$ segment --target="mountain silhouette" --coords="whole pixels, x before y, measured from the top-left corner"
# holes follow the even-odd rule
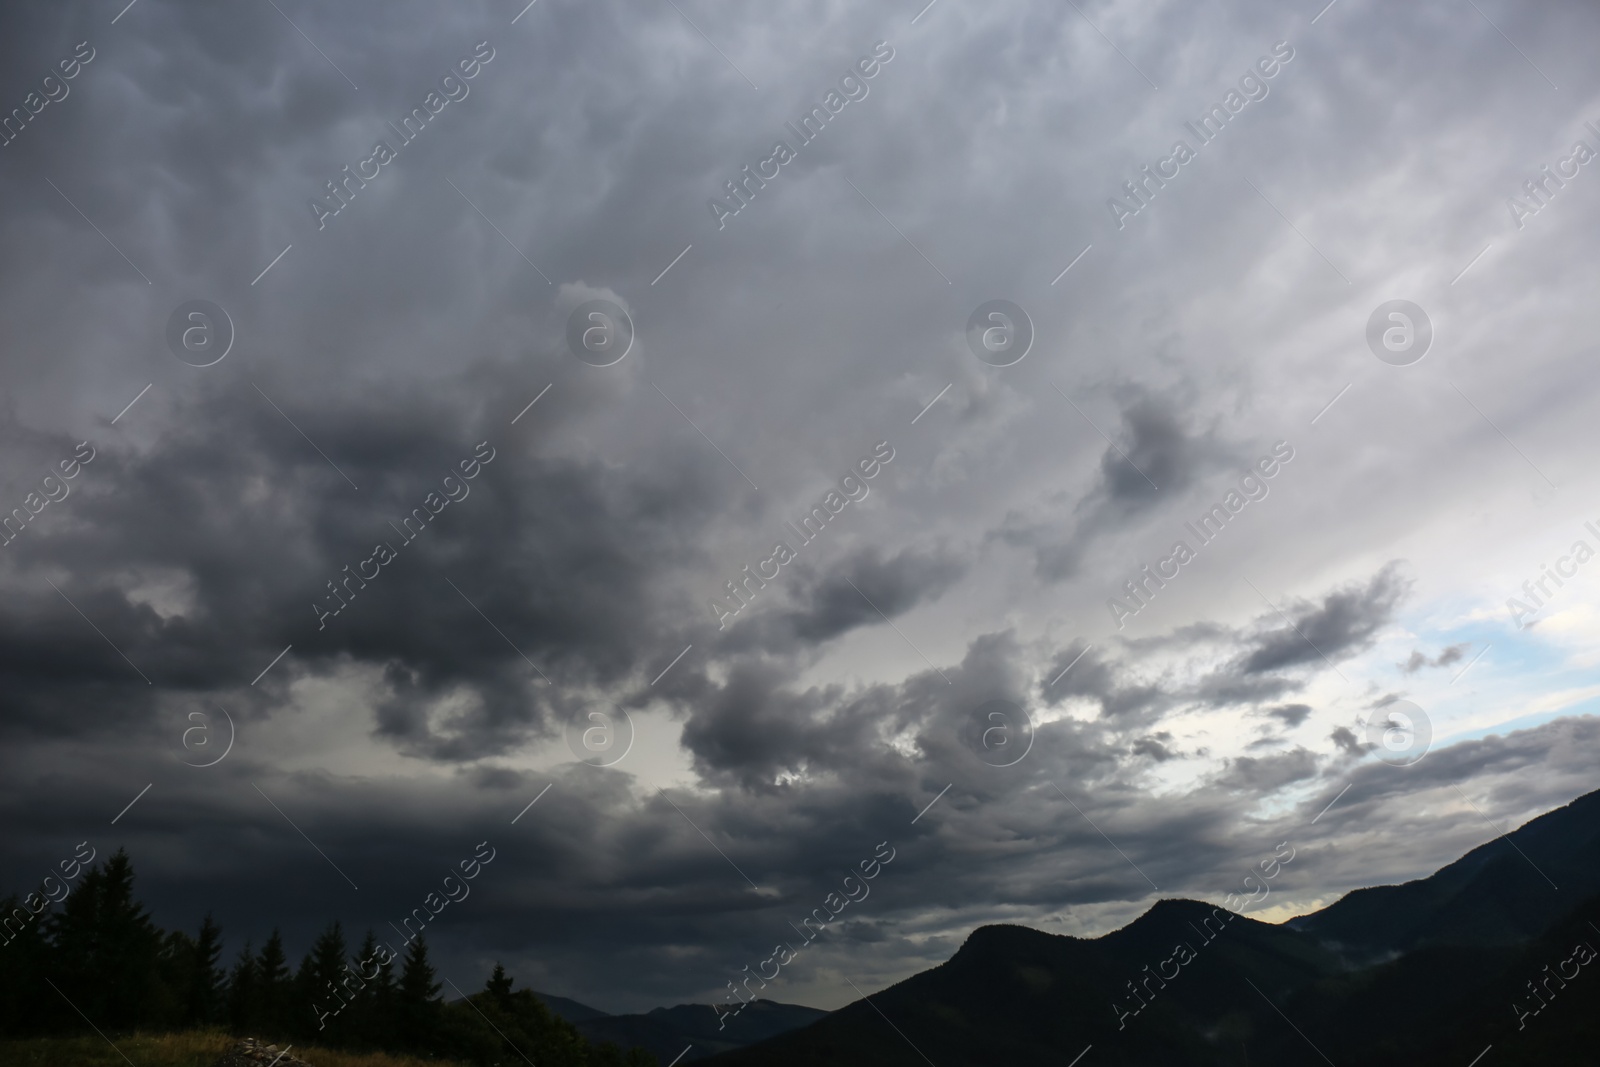
[[[1320,912],[1290,920],[1287,925],[1309,933],[1349,955],[1353,962],[1371,962],[1427,945],[1508,946],[1536,938],[1583,901],[1600,893],[1600,790],[1535,819],[1509,835],[1479,847],[1429,877],[1401,884],[1355,890]]]
[[[552,1013],[572,1023],[585,1038],[596,1044],[612,1042],[623,1048],[641,1048],[653,1054],[661,1064],[692,1061],[703,1059],[713,1054],[747,1046],[812,1023],[828,1014],[819,1009],[764,1000],[753,1001],[741,1012],[728,1018],[725,1025],[712,1005],[682,1004],[670,1008],[658,1007],[642,1014],[612,1015],[570,999],[543,993],[534,994]]]
[[[609,1017],[609,1013],[591,1007],[571,999],[535,991],[532,995],[543,1004],[555,1016],[575,1024],[599,1018]]]
[[[1492,1045],[1492,1067],[1600,1063],[1599,961],[1583,964],[1584,945],[1600,947],[1600,793],[1596,791],[1471,852],[1425,880],[1355,891],[1319,912],[1272,925],[1193,900],[1162,900],[1125,928],[1088,940],[1009,925],[978,927],[948,961],[838,1010],[810,1025],[710,1059],[707,1067],[866,1067],[1067,1064],[1092,1047],[1083,1065],[1230,1067],[1269,1063],[1464,1067]]]

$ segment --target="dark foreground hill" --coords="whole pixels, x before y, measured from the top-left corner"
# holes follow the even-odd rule
[[[975,930],[950,960],[788,1034],[708,1060],[715,1067],[864,1067],[1067,1064],[1089,1049],[1082,1065],[1229,1067],[1271,1063],[1382,1067],[1465,1067],[1490,1048],[1480,1067],[1600,1064],[1600,853],[1600,793],[1592,793],[1470,853],[1426,880],[1356,892],[1320,912],[1278,926],[1262,923],[1190,900],[1163,900],[1129,926],[1094,940],[1063,937],[1012,925]]]

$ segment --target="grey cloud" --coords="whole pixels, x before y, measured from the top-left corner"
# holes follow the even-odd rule
[[[1344,726],[1338,726],[1330,733],[1329,737],[1344,754],[1351,757],[1357,757],[1372,749],[1374,745],[1360,741],[1352,730]]]
[[[1463,658],[1465,650],[1469,647],[1468,642],[1448,645],[1435,656],[1431,658],[1420,650],[1413,650],[1406,661],[1398,665],[1404,674],[1413,674],[1426,667],[1440,668],[1458,662]]]
[[[1300,689],[1300,682],[1277,675],[1240,675],[1234,667],[1214,673],[1201,680],[1194,688],[1194,697],[1213,707],[1225,707],[1239,705],[1255,705],[1279,699]]]
[[[1312,776],[1317,772],[1317,762],[1313,753],[1301,747],[1287,752],[1271,756],[1255,757],[1242,756],[1231,759],[1226,770],[1218,779],[1220,784],[1230,789],[1261,794],[1271,793]]]
[[[1248,674],[1301,666],[1314,660],[1343,658],[1369,647],[1378,629],[1390,621],[1410,587],[1410,581],[1400,575],[1398,564],[1389,564],[1362,588],[1352,587],[1327,595],[1320,604],[1295,604],[1288,612],[1292,625],[1267,631],[1239,666]],[[1267,616],[1269,626],[1277,616]]]
[[[1064,536],[1059,524],[1013,514],[990,536],[1010,545],[1032,548],[1039,577],[1052,583],[1075,576],[1086,553],[1096,541],[1113,533],[1124,533],[1129,524],[1148,512],[1159,498],[1160,489],[1174,495],[1190,488],[1202,474],[1218,469],[1229,462],[1235,451],[1210,430],[1196,431],[1189,426],[1182,403],[1129,385],[1117,390],[1122,423],[1121,442],[1105,447],[1099,462],[1099,477],[1093,489],[1074,505],[1070,535]]]
[[[1299,703],[1282,705],[1277,707],[1266,709],[1266,714],[1278,719],[1290,728],[1299,727],[1311,714],[1313,709],[1308,705]]]
[[[947,550],[906,548],[888,557],[876,546],[862,549],[829,568],[806,585],[789,587],[790,599],[800,604],[769,619],[758,618],[750,629],[761,631],[755,640],[768,647],[780,647],[797,641],[809,644],[830,640],[859,626],[881,620],[881,616],[896,617],[925,602],[934,601],[966,573],[968,564]]]
[[[1131,726],[1151,718],[1173,705],[1176,698],[1160,686],[1145,682],[1125,681],[1121,663],[1089,651],[1064,675],[1059,674],[1077,657],[1077,652],[1060,654],[1048,669],[1049,673],[1040,682],[1040,697],[1048,703],[1055,704],[1072,697],[1090,698],[1099,704],[1102,715],[1109,719],[1121,719]]]
[[[1180,493],[1192,486],[1199,475],[1226,459],[1228,452],[1211,432],[1193,432],[1180,414],[1184,406],[1133,390],[1125,390],[1129,403],[1121,413],[1127,438],[1123,450],[1109,449],[1101,457],[1101,468],[1107,500],[1131,510],[1150,503],[1158,491]]]
[[[1174,758],[1176,754],[1168,747],[1173,738],[1169,731],[1160,731],[1141,739],[1133,745],[1132,752],[1136,755],[1147,756],[1158,762],[1165,762]]]

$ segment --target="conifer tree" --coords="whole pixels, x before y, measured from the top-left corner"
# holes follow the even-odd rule
[[[85,1015],[105,1031],[157,1030],[224,1023],[240,1034],[282,1043],[312,1040],[332,1047],[385,1048],[425,1057],[445,1056],[474,1063],[507,1062],[513,1051],[533,1058],[544,1067],[641,1067],[651,1061],[646,1054],[588,1045],[573,1026],[552,1016],[529,990],[513,990],[514,980],[499,963],[470,1003],[443,1004],[441,982],[421,936],[406,943],[403,961],[368,930],[356,956],[350,959],[341,924],[333,921],[316,939],[293,978],[280,931],[275,928],[259,952],[246,940],[224,978],[219,963],[223,949],[222,931],[208,913],[194,934],[161,931],[134,897],[134,871],[125,851],[85,870],[61,905],[45,907],[36,899],[0,898],[0,1037],[53,1033],[91,1034]],[[319,1032],[317,1010],[345,1004]]]
[[[373,1045],[384,1048],[391,1041],[397,1025],[398,1013],[398,983],[395,975],[394,956],[392,951],[385,954],[380,964],[374,990],[373,1018],[374,1024]]]
[[[18,1034],[37,1031],[53,1017],[57,1007],[44,998],[60,1000],[44,981],[50,947],[44,936],[41,920],[50,914],[36,917],[23,899],[13,895],[0,900],[0,1007],[0,1033]]]
[[[292,984],[280,932],[274,927],[256,962],[257,1001],[260,1007],[255,1023],[269,1037],[286,1035],[290,1028],[289,1019]]]
[[[132,1029],[141,1021],[152,994],[161,935],[142,906],[133,897],[134,871],[126,850],[119,849],[105,864],[96,932],[98,942],[96,956],[96,993],[89,1000],[100,1005],[99,1019],[103,1028]]]
[[[511,991],[514,980],[506,974],[502,964],[496,962],[492,973],[486,984],[485,989],[493,1003],[502,1010],[508,1012],[512,1010]]]
[[[330,996],[317,997],[313,991],[312,956],[308,950],[290,981],[288,1028],[284,1033],[301,1041],[313,1034],[321,1037],[326,1031],[320,1028],[325,1025],[326,1019],[321,1017],[323,1013],[329,1018],[337,1017],[340,1002],[335,999],[329,1005]],[[319,1020],[315,1022],[308,1021],[308,1016]]]
[[[96,966],[97,930],[104,877],[99,864],[84,872],[75,891],[68,897],[61,909],[46,917],[45,932],[51,948],[46,969],[47,977],[64,992],[70,995],[92,984]],[[52,1028],[70,1026],[73,1012],[63,1003],[48,1007],[45,1025]]]
[[[204,917],[194,944],[191,971],[186,992],[185,1021],[190,1026],[208,1026],[221,1020],[223,973],[218,965],[222,951],[221,929],[208,911]]]
[[[158,963],[162,937],[141,905],[133,899],[134,871],[125,850],[120,850],[108,860],[85,873],[60,913],[51,916],[48,933],[52,946],[54,980],[83,1013],[105,1029],[132,1029],[150,1013],[158,987]]]
[[[252,950],[251,942],[247,940],[236,959],[228,980],[228,1021],[233,1032],[242,1035],[250,1032],[256,1027],[261,1011],[256,962]]]
[[[340,983],[347,976],[345,970],[348,948],[343,935],[341,924],[336,919],[314,942],[311,951],[313,977],[318,981],[317,990],[319,994],[331,987],[347,997],[353,994],[354,990],[346,990]]]
[[[348,1035],[354,1043],[367,1048],[380,1048],[389,1029],[387,1017],[392,1006],[394,989],[392,967],[379,957],[380,947],[372,930],[368,929],[355,957],[350,961],[350,970],[357,975],[361,985],[346,1013],[349,1017]]]
[[[198,968],[198,946],[194,939],[182,931],[161,933],[156,963],[157,980],[150,992],[140,1017],[144,1024],[169,1029],[193,1024],[188,1017],[188,999]]]
[[[296,1028],[306,1036],[314,1034],[325,1041],[345,1035],[351,1023],[345,1016],[345,1008],[356,992],[343,983],[349,974],[345,971],[347,948],[340,923],[335,920],[316,940],[306,957],[296,981],[298,998],[306,1007],[296,1007]]]
[[[437,998],[442,985],[435,981],[435,971],[429,962],[425,939],[419,934],[407,950],[397,990],[398,1032],[408,1049],[416,1052],[431,1050],[439,1035],[439,1015],[442,1004]]]

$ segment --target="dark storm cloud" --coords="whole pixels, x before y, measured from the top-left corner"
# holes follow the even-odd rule
[[[503,958],[523,983],[622,1009],[709,998],[881,840],[902,850],[863,909],[805,966],[884,982],[943,959],[975,922],[1069,908],[1089,926],[1128,918],[1151,894],[1234,889],[1238,860],[1285,829],[1259,815],[1261,798],[1310,797],[1295,830],[1355,781],[1322,824],[1394,842],[1413,868],[1450,859],[1472,811],[1434,836],[1406,792],[1467,781],[1516,814],[1582,790],[1599,738],[1585,719],[1450,747],[1403,771],[1373,762],[1351,728],[1281,754],[1236,757],[1177,792],[1157,779],[1222,742],[1178,732],[1170,715],[1238,707],[1301,727],[1310,707],[1285,702],[1372,644],[1406,593],[1394,571],[1325,593],[1373,549],[1358,522],[1420,511],[1407,471],[1481,479],[1477,438],[1417,449],[1399,470],[1376,444],[1420,422],[1417,395],[1363,381],[1316,432],[1361,434],[1317,493],[1340,513],[1338,552],[1286,540],[1261,553],[1313,584],[1250,627],[1197,608],[1165,634],[1100,644],[1062,675],[1089,638],[1043,649],[1031,608],[956,594],[1051,584],[1071,621],[1084,562],[1168,521],[1165,510],[1256,452],[1241,442],[1342,387],[1354,334],[1319,294],[1341,282],[1235,179],[1247,171],[1366,291],[1396,259],[1381,233],[1454,265],[1477,198],[1497,212],[1497,181],[1433,141],[1535,158],[1523,71],[1488,27],[1429,6],[1375,23],[1360,3],[1335,7],[1261,113],[1112,244],[1098,203],[1132,154],[1169,140],[1185,100],[1210,99],[1245,44],[1306,20],[1268,7],[1130,9],[1128,49],[1164,86],[1150,95],[1105,42],[1057,5],[912,9],[779,5],[753,19],[685,1],[714,48],[675,11],[616,2],[513,4],[206,7],[142,0],[112,26],[115,4],[10,6],[0,40],[6,107],[79,39],[99,49],[93,65],[0,156],[11,197],[0,230],[7,335],[3,483],[13,501],[81,438],[101,449],[91,467],[0,556],[4,859],[16,871],[79,839],[131,847],[159,921],[172,925],[215,907],[232,940],[283,924],[297,953],[329,917],[384,932],[481,839],[501,850],[467,901],[440,917],[433,951],[464,988]],[[837,547],[821,545],[754,616],[721,635],[704,601],[780,515],[886,435],[904,449]],[[652,781],[640,765],[530,769],[530,753],[563,722],[604,703],[669,716],[691,788]],[[704,203],[876,39],[900,52],[860,100],[722,232]],[[497,50],[471,89],[319,231],[308,206],[480,39]],[[483,440],[497,458],[321,630],[312,606]],[[1001,375],[949,342],[977,301],[1009,292],[1039,319],[1039,351]],[[234,355],[205,372],[174,361],[161,334],[174,306],[198,295],[222,301],[240,329]],[[564,317],[590,295],[625,302],[639,327],[638,349],[604,372],[565,352]],[[971,743],[974,710],[996,698],[1053,714],[1015,768],[987,765]],[[178,764],[189,715],[227,707],[240,726],[235,754],[208,773]],[[845,579],[930,653],[903,671],[856,655],[884,622]],[[1556,24],[1529,8],[1503,25],[1543,58]],[[1020,569],[950,547],[993,542],[1022,549]],[[1542,246],[1549,293],[1580,256]],[[1351,199],[1373,191],[1408,214],[1405,227]],[[1046,367],[1115,447],[1042,384]],[[1367,844],[1326,885],[1371,875]],[[1097,247],[1057,289],[1048,280],[1091,238]],[[948,382],[952,391],[914,427],[908,420]],[[1378,391],[1411,405],[1388,417]],[[761,83],[753,92],[718,47]]]
[[[1126,388],[1127,398],[1122,413],[1125,437],[1123,450],[1108,449],[1101,457],[1101,469],[1107,501],[1118,503],[1130,510],[1149,504],[1161,489],[1178,493],[1190,487],[1198,475],[1228,456],[1211,431],[1195,433],[1179,414],[1184,406]]]
[[[527,983],[617,1008],[677,997],[714,998],[722,982],[825,894],[838,873],[887,838],[899,852],[863,910],[874,946],[925,926],[927,909],[1039,908],[1143,899],[1153,878],[1166,894],[1217,895],[1230,887],[1229,850],[1278,839],[1240,820],[1254,797],[1308,780],[1318,764],[1307,750],[1232,760],[1214,782],[1190,793],[1180,811],[1157,802],[1130,778],[1130,759],[1163,762],[1171,753],[1168,731],[1117,739],[1104,725],[1063,720],[1040,726],[1029,758],[1011,769],[984,765],[962,727],[984,697],[1023,699],[1022,649],[1013,637],[997,633],[973,641],[961,662],[890,685],[796,689],[779,665],[738,661],[709,699],[687,707],[684,740],[715,792],[665,791],[616,771],[570,765],[549,776],[484,765],[426,784],[385,777],[363,784],[318,773],[289,774],[242,759],[220,765],[215,778],[174,778],[169,769],[106,845],[126,841],[139,859],[161,920],[225,901],[218,914],[233,937],[264,935],[267,918],[284,925],[297,952],[330,916],[383,932],[421,900],[439,868],[486,839],[500,851],[468,900],[442,914],[432,936],[448,972],[473,974],[500,958]],[[1557,742],[1517,735],[1514,747],[1493,739],[1472,745],[1472,761],[1439,768],[1432,782],[1458,774],[1519,772]],[[106,817],[81,793],[59,808],[33,813],[26,849],[44,852],[55,838]],[[357,885],[359,895],[254,791],[255,781]],[[1098,663],[1100,685],[1116,694],[1125,664],[1091,653],[1068,674]],[[847,951],[854,938],[830,935],[814,957],[818,967]],[[1393,767],[1356,767],[1357,788],[1392,782]],[[508,821],[548,783],[552,789],[512,827]],[[20,769],[32,790],[51,786],[39,769]],[[910,820],[949,783],[953,787],[915,827]],[[914,738],[915,756],[890,745],[896,735]],[[269,889],[257,875],[263,866],[280,872]],[[194,857],[208,850],[226,860],[202,865]],[[1096,826],[1139,866],[1105,845]],[[1378,811],[1362,805],[1364,834]]]
[[[884,751],[887,740],[902,735],[912,737],[939,761],[956,763],[964,758],[958,738],[971,711],[989,699],[1018,699],[1024,690],[1014,634],[988,634],[972,640],[960,664],[914,674],[898,685],[876,684],[851,691],[838,686],[794,691],[792,668],[742,662],[732,667],[728,680],[685,708],[684,745],[695,757],[697,769],[714,780],[727,775],[737,776],[745,788],[769,788],[778,773],[806,774],[829,780],[906,780],[907,769],[898,769],[886,779],[884,761],[902,763]]]
[[[852,707],[836,709],[828,694],[819,692],[791,693],[780,689],[788,679],[788,671],[755,663],[736,665],[726,683],[692,712],[684,727],[683,740],[703,772],[737,772],[746,786],[771,785],[777,773],[802,772],[814,763],[827,774],[837,766],[831,760],[839,751],[872,739],[876,717],[872,699],[852,703]]]
[[[1254,674],[1305,665],[1314,660],[1345,658],[1369,647],[1379,629],[1390,621],[1411,584],[1392,563],[1375,575],[1363,588],[1354,586],[1326,595],[1320,604],[1300,603],[1286,609],[1291,625],[1263,633],[1239,665],[1244,674]],[[1279,616],[1265,616],[1269,626]]]
[[[1128,676],[1121,663],[1090,651],[1072,666],[1079,653],[1075,651],[1070,654],[1062,653],[1041,680],[1039,690],[1041,700],[1052,705],[1073,697],[1090,699],[1098,703],[1102,716],[1126,720],[1129,725],[1147,722],[1175,704],[1175,696],[1162,686]],[[1070,664],[1072,669],[1062,674]]]
[[[1221,709],[1243,707],[1278,718],[1293,729],[1310,715],[1310,705],[1278,702],[1303,690],[1316,675],[1331,669],[1329,659],[1350,657],[1370,646],[1383,626],[1391,622],[1410,588],[1391,563],[1363,584],[1333,590],[1318,603],[1295,605],[1292,626],[1279,630],[1208,623],[1190,624],[1144,637],[1117,638],[1112,647],[1126,651],[1121,656],[1090,652],[1076,662],[1080,648],[1074,647],[1055,654],[1038,686],[1041,698],[1052,704],[1073,696],[1095,700],[1106,716],[1126,716],[1125,725],[1147,724],[1160,715],[1182,707]],[[1147,655],[1184,656],[1202,654],[1219,665],[1193,676],[1167,675],[1155,679],[1131,667]],[[1328,661],[1306,642],[1308,637],[1327,652]],[[1283,618],[1274,614],[1259,621],[1269,627]],[[1070,664],[1072,670],[1052,682]]]
[[[634,649],[649,645],[683,606],[662,582],[669,569],[701,560],[696,535],[717,509],[721,488],[701,468],[667,452],[651,467],[622,470],[580,461],[528,456],[525,429],[481,425],[462,403],[392,389],[361,404],[296,406],[295,421],[360,489],[352,488],[261,396],[220,392],[207,400],[217,419],[181,424],[138,454],[106,447],[83,472],[44,541],[31,532],[10,546],[4,562],[13,592],[5,666],[18,711],[2,727],[12,732],[87,730],[151,705],[159,693],[224,693],[261,705],[248,683],[289,643],[295,652],[265,683],[363,662],[384,669],[390,692],[378,711],[377,731],[410,751],[452,761],[492,753],[541,729],[547,710],[562,701],[538,673],[565,687],[617,682],[640,669]],[[98,711],[63,723],[50,708],[74,691],[89,695],[136,674],[112,643],[157,687],[133,687],[115,702],[89,701]],[[474,698],[444,726],[429,726],[427,710],[448,693],[465,690]],[[166,606],[137,591],[147,578],[182,589],[178,602]],[[86,557],[115,562],[93,578],[72,575],[64,562]],[[358,575],[380,543],[396,556],[366,582]],[[32,575],[57,576],[63,597]],[[452,476],[458,499],[450,503],[443,479]],[[478,468],[470,480],[457,468],[464,459]]]
[[[1123,534],[1160,499],[1160,493],[1182,493],[1204,475],[1225,467],[1243,453],[1236,447],[1221,440],[1213,429],[1196,430],[1184,415],[1185,407],[1179,400],[1128,384],[1116,389],[1122,427],[1100,456],[1097,483],[1074,505],[1071,534],[1064,538],[1059,524],[1012,514],[991,536],[1005,544],[1032,549],[1039,578],[1056,583],[1076,575],[1086,554],[1101,538]]]
[[[730,650],[753,647],[777,651],[825,642],[864,625],[880,622],[883,617],[896,618],[921,604],[935,601],[965,574],[970,563],[944,547],[922,550],[910,546],[888,557],[878,546],[867,546],[822,569],[801,565],[793,578],[779,578],[792,606],[743,622],[723,647]]]

